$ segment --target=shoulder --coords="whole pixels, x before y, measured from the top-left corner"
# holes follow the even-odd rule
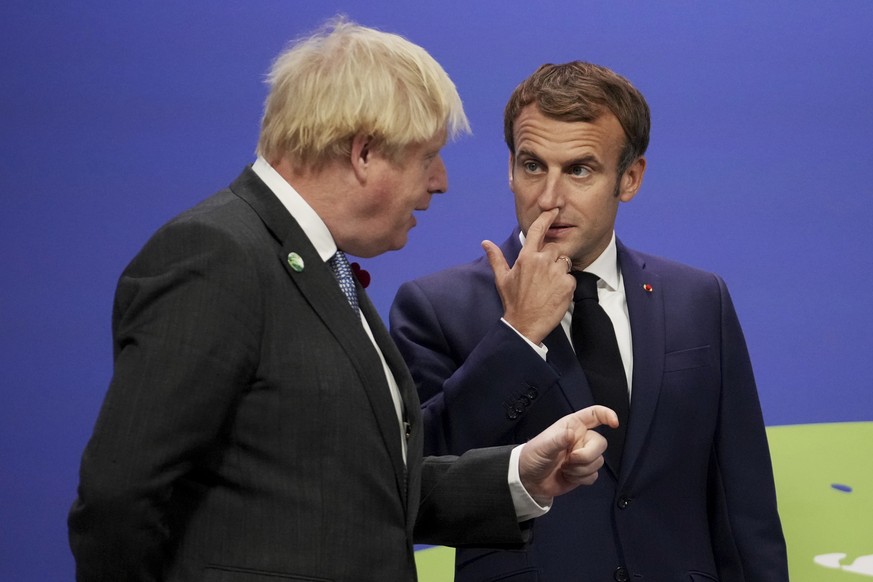
[[[619,261],[626,290],[641,287],[645,289],[648,284],[658,289],[665,302],[665,307],[683,310],[708,309],[718,306],[719,311],[733,304],[725,281],[716,273],[652,254],[644,253],[619,246]]]
[[[227,188],[216,193],[174,217],[161,226],[147,241],[125,269],[125,275],[146,276],[178,269],[194,272],[208,271],[217,274],[231,269],[238,273],[241,266],[253,265],[259,256],[267,257],[273,253],[264,252],[271,248],[270,236],[251,207]]]
[[[494,300],[497,296],[493,275],[487,261],[482,258],[471,262],[455,266],[405,282],[398,289],[391,310],[391,320],[395,323],[400,319],[419,316],[424,312],[442,318],[451,318],[458,314],[468,318]]]
[[[153,241],[167,239],[176,240],[180,239],[187,240],[189,245],[198,247],[214,243],[216,239],[231,241],[235,240],[242,244],[247,240],[262,240],[268,233],[255,210],[228,187],[211,195],[195,205],[172,218],[156,231],[152,237]]]
[[[633,272],[650,273],[664,280],[690,283],[723,285],[723,281],[718,274],[671,259],[656,255],[635,250],[619,244],[618,251],[619,263],[623,273]]]
[[[431,289],[436,289],[444,287],[466,287],[488,281],[493,283],[493,274],[487,261],[483,256],[470,262],[452,266],[415,279],[411,281],[424,288]]]
[[[201,230],[205,233],[213,233],[219,236],[230,236],[243,237],[264,231],[257,214],[250,206],[229,189],[223,189],[176,216],[166,223],[158,232],[167,231],[184,231],[188,229]]]

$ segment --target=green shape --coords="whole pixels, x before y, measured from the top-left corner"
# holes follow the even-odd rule
[[[289,266],[296,272],[302,272],[304,268],[304,262],[301,256],[294,252],[288,253],[287,259]]]
[[[873,582],[873,575],[842,570],[860,557],[873,555],[873,422],[770,426],[767,430],[773,463],[779,509],[788,548],[790,578],[792,582],[862,582],[868,579]],[[454,549],[445,547],[435,547],[415,552],[420,582],[453,582]],[[837,569],[817,564],[814,558],[828,554],[846,554],[844,558],[838,560]],[[850,487],[850,492],[835,489],[833,485]]]
[[[873,573],[863,574],[842,570],[861,556],[873,555],[873,422],[781,426],[768,428],[768,438],[773,459],[779,509],[788,548],[790,577],[793,582],[862,582],[866,579],[873,579]],[[839,570],[815,563],[815,557],[839,553],[847,555],[839,561]],[[849,486],[852,492],[835,489],[833,485]]]

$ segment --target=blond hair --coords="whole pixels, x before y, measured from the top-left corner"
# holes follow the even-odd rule
[[[340,17],[329,22],[312,36],[298,41],[277,57],[268,76],[269,94],[266,100],[257,152],[270,161],[286,155],[305,167],[317,166],[329,160],[348,155],[352,138],[359,134],[370,135],[385,154],[396,159],[407,145],[428,141],[444,128],[450,138],[471,131],[456,88],[442,67],[423,49],[400,36],[361,26]]]

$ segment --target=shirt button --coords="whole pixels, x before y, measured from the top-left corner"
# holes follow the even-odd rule
[[[625,568],[620,566],[614,572],[613,577],[616,582],[628,582],[629,579],[627,571]]]
[[[630,504],[631,503],[631,499],[627,497],[623,496],[618,500],[617,504],[618,508],[623,510],[627,508]]]

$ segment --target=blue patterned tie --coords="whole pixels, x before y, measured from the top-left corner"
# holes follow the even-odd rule
[[[341,289],[346,296],[350,304],[356,315],[360,314],[353,273],[350,265],[345,255],[342,251],[338,250],[327,262],[333,271]]]

